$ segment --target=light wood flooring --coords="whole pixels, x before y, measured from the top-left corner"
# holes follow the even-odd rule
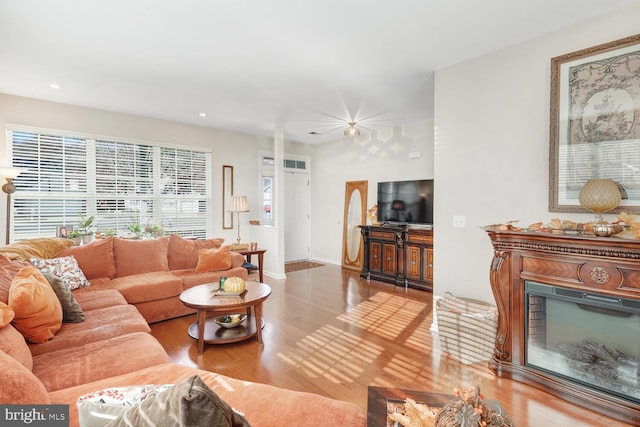
[[[499,399],[517,426],[621,426],[625,424],[566,402],[531,387],[495,376],[485,362],[465,366],[440,351],[437,336],[430,329],[432,322],[432,293],[411,289],[407,290],[377,281],[366,282],[357,273],[331,265],[288,273],[286,280],[264,279],[272,288],[272,294],[264,304],[265,327],[263,331],[264,344],[258,344],[255,339],[224,345],[205,345],[204,355],[197,356],[196,342],[187,335],[186,329],[195,319],[194,315],[157,323],[151,326],[152,333],[163,345],[174,362],[200,368],[245,380],[270,384],[290,389],[316,393],[338,399],[355,402],[366,410],[368,385],[445,393],[451,393],[454,387],[479,385],[487,398]]]

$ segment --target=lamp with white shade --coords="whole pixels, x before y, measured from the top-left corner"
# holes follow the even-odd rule
[[[239,214],[242,212],[249,212],[249,206],[247,196],[232,196],[230,202],[229,208],[229,212],[238,214],[237,215],[238,230],[237,241],[236,243],[232,245],[232,249],[248,249],[249,245],[247,244],[241,244]]]
[[[24,169],[13,167],[0,167],[0,175],[5,178],[6,182],[2,187],[2,191],[7,194],[6,209],[6,244],[9,244],[9,239],[11,219],[11,194],[15,193],[16,187],[13,181],[21,173],[27,171]]]

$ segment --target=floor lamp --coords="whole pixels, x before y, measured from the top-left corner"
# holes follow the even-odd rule
[[[236,244],[232,244],[232,249],[237,250],[247,250],[250,246],[247,244],[241,244],[240,231],[240,227],[239,214],[242,212],[249,212],[249,207],[248,203],[247,196],[232,196],[230,202],[229,212],[237,214],[238,232]]]
[[[2,191],[7,194],[6,207],[6,244],[9,244],[10,236],[11,212],[11,194],[15,193],[16,187],[13,181],[18,175],[24,171],[23,169],[12,167],[0,167],[0,175],[5,178],[6,182],[2,187]]]

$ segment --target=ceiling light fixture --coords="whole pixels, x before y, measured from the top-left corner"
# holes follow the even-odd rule
[[[200,115],[199,116],[204,118],[205,117],[207,116],[206,113],[202,112],[198,114]]]
[[[353,137],[358,136],[360,135],[360,131],[356,126],[356,122],[349,122],[349,123],[348,127],[344,130],[344,135],[348,137]]]
[[[61,87],[60,85],[53,83],[49,85],[51,87],[49,88],[56,89],[60,89]]]

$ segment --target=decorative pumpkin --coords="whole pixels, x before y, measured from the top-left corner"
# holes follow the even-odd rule
[[[224,282],[223,287],[224,292],[242,293],[245,289],[245,282],[242,278],[238,277],[230,277]]]

